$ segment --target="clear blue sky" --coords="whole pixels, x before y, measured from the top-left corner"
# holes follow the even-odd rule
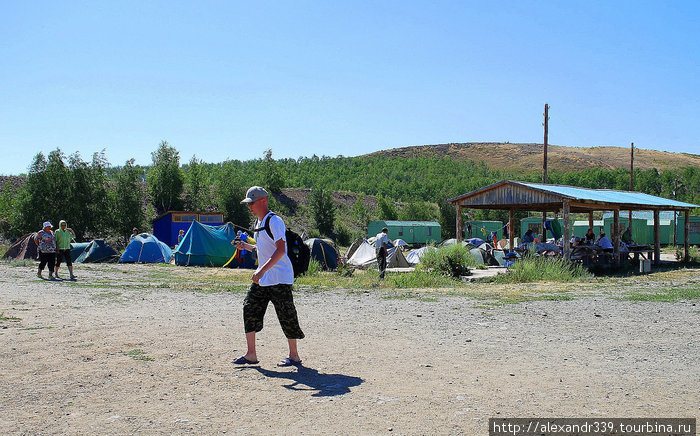
[[[677,152],[700,153],[700,1],[347,1],[218,1],[20,2],[3,0],[0,33],[0,175],[26,172],[34,154],[60,148],[68,154],[79,151],[85,159],[104,148],[112,165],[120,165],[133,156],[139,164],[150,164],[152,152],[163,138],[178,149],[184,164],[194,155],[208,162],[258,158],[270,147],[275,158],[319,155],[352,156],[400,146],[479,141],[542,142],[543,103],[550,103],[550,144],[571,146],[628,145]]]

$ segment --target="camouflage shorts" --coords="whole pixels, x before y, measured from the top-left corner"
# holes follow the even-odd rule
[[[283,332],[288,339],[301,339],[305,337],[299,325],[296,309],[293,301],[292,290],[292,285],[286,284],[280,284],[269,286],[263,286],[253,283],[244,301],[243,308],[244,328],[246,333],[253,332],[260,332],[263,328],[263,322],[265,313],[269,302],[272,301]]]

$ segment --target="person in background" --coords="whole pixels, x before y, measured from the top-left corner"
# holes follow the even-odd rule
[[[388,246],[389,241],[388,236],[388,228],[384,227],[381,232],[376,235],[375,241],[375,245],[378,265],[380,273],[379,278],[382,279],[385,277],[385,272],[387,264]]]
[[[584,241],[586,245],[593,245],[595,242],[595,235],[592,228],[588,228],[587,232],[584,238]]]
[[[598,246],[605,251],[612,251],[614,248],[609,238],[607,238],[606,234],[602,231],[598,240],[597,243]]]
[[[524,244],[528,244],[533,243],[535,238],[534,238],[532,229],[528,229],[524,235],[523,236],[521,243],[521,245]]]
[[[49,273],[49,279],[53,281],[54,277],[53,275],[55,263],[56,241],[52,229],[52,225],[49,221],[43,222],[43,227],[35,236],[34,240],[39,249],[39,259],[40,261],[37,276],[42,279],[42,272],[44,267],[48,265]]]
[[[183,229],[179,230],[179,231],[177,243],[179,245],[184,237],[185,233]]]
[[[73,271],[71,252],[71,240],[75,238],[75,234],[73,230],[67,226],[67,223],[64,219],[59,222],[59,229],[54,232],[57,248],[55,272],[55,277],[60,278],[58,273],[63,259],[64,259],[69,271],[71,281],[76,278]]]

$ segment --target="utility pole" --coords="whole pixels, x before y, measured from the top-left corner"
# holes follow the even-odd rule
[[[546,184],[547,182],[547,158],[548,136],[548,112],[549,106],[545,102],[544,111],[544,143],[543,152],[544,150],[543,157],[543,169],[542,182]]]
[[[630,178],[629,189],[630,191],[634,191],[634,144],[632,141],[630,149],[631,156],[630,165]]]
[[[548,112],[549,106],[545,102],[544,111],[544,131],[543,164],[542,183],[545,184],[547,183],[547,157],[548,135]],[[542,215],[542,242],[547,242],[547,232],[546,228],[547,212],[543,210]]]

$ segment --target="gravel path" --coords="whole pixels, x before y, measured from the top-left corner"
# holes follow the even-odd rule
[[[244,352],[241,291],[207,293],[168,286],[168,275],[181,274],[175,268],[132,265],[78,266],[78,283],[40,281],[32,267],[14,267],[0,263],[0,433],[5,434],[407,434],[487,434],[488,417],[544,416],[637,417],[666,416],[698,418],[700,414],[700,309],[693,300],[673,303],[621,301],[589,288],[568,292],[576,298],[568,301],[530,301],[486,308],[481,301],[462,296],[438,296],[434,298],[390,298],[382,291],[299,291],[295,297],[306,339],[300,342],[304,368],[276,368],[275,363],[285,355],[285,342],[272,308],[267,312],[265,329],[258,335],[260,365],[241,368],[231,364],[231,360]],[[188,274],[212,274],[210,269],[190,269]],[[700,269],[690,275],[698,283]]]

